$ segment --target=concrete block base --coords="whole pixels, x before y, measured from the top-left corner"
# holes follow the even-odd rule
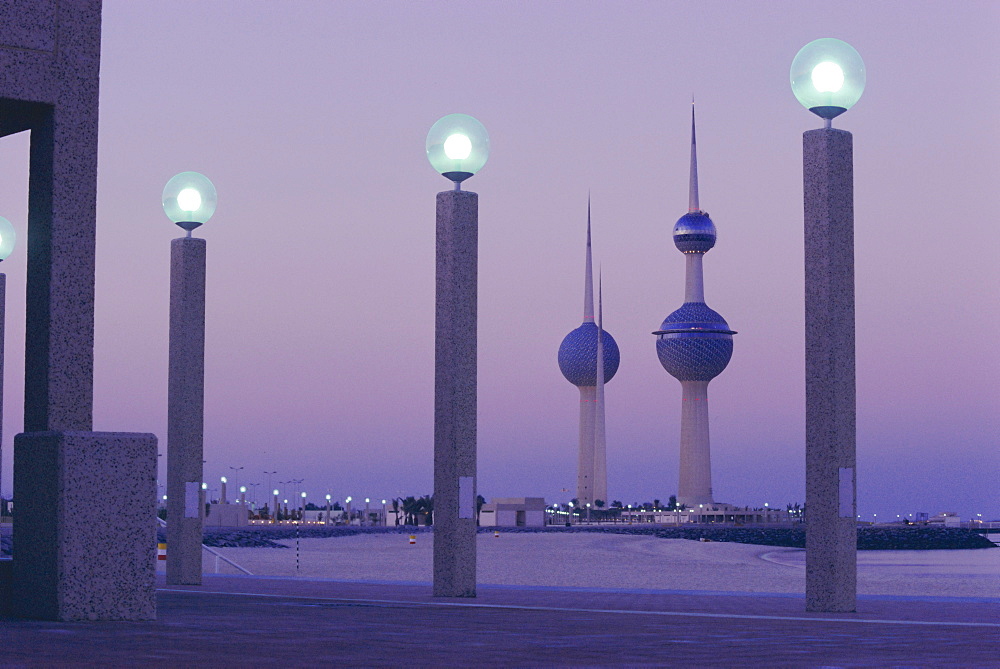
[[[155,518],[157,439],[151,434],[50,431],[18,434],[15,438],[14,487],[17,510],[14,521],[13,612],[15,616],[53,620],[155,620],[155,575],[156,543]]]

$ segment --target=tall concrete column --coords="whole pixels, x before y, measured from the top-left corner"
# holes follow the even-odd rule
[[[708,402],[708,381],[689,381],[682,381],[682,408],[680,450],[680,474],[677,501],[691,507],[697,504],[709,504],[713,502],[712,488]]]
[[[803,136],[804,175],[806,398],[806,607],[808,611],[848,612],[856,610],[856,432],[852,134],[839,129],[825,128],[808,131]]]
[[[436,278],[434,506],[433,595],[446,597],[476,597],[476,525],[477,347],[478,197],[476,193],[456,190],[438,193],[436,215]]]
[[[0,505],[5,499],[2,492],[3,470],[2,446],[3,404],[4,357],[5,335],[6,293],[6,275],[0,272]],[[0,507],[0,514],[2,514],[2,505]]]
[[[19,505],[13,528],[17,548],[12,570],[15,615],[66,620],[140,620],[155,617],[155,529],[150,521],[155,511],[156,438],[151,434],[92,433],[97,160],[101,17],[101,0],[47,3],[0,0],[0,72],[0,137],[30,130],[26,290],[24,432],[14,438],[14,493]]]
[[[167,583],[173,585],[200,585],[202,581],[202,541],[204,506],[200,501],[203,476],[205,298],[206,242],[203,238],[186,237],[171,240],[167,455],[168,485],[167,524],[168,552],[166,571]]]
[[[594,501],[595,445],[596,403],[596,386],[580,386],[580,410],[579,433],[577,498],[580,507]]]

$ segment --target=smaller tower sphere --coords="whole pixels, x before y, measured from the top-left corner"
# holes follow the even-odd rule
[[[699,211],[685,214],[678,220],[673,229],[673,238],[676,248],[683,253],[705,253],[715,246],[717,234],[715,226],[707,213]]]
[[[592,322],[586,322],[566,335],[559,348],[558,361],[561,372],[568,381],[577,386],[597,386],[597,356],[598,326]],[[617,343],[606,329],[603,333],[604,374],[605,382],[610,381],[617,372],[620,361],[620,355]]]

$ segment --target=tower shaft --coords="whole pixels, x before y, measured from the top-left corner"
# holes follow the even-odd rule
[[[585,298],[583,319],[583,323],[594,322],[594,305],[593,282],[592,254],[591,235],[591,224],[590,203],[588,198],[588,212],[587,235],[585,270]]]
[[[596,402],[596,394],[597,388],[593,386],[580,386],[580,410],[579,433],[577,499],[580,505],[592,504],[595,498],[594,493],[595,446]]]
[[[682,404],[680,454],[680,472],[677,502],[685,504],[689,507],[699,504],[712,503],[711,469],[708,402],[708,381],[682,381]]]
[[[594,465],[593,494],[594,500],[602,500],[606,505],[607,501],[607,466],[605,416],[605,393],[603,317],[602,283],[599,277],[598,304],[598,322],[597,361],[595,404],[594,457]]]
[[[685,302],[696,302],[705,303],[704,290],[703,267],[703,260],[704,254],[700,253],[685,253],[686,261]]]

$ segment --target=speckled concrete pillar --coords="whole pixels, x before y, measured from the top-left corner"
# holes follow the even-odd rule
[[[155,618],[155,528],[157,439],[151,434],[52,431],[18,434],[15,439],[14,491],[18,502],[14,521],[15,551],[13,566],[15,612],[24,617],[60,620],[146,620]]]
[[[6,288],[6,275],[0,272],[0,501],[5,499],[2,493],[3,467],[2,461],[3,415],[3,393],[5,342]]]
[[[477,276],[478,254],[478,197],[476,193],[465,191],[446,191],[437,194],[435,389],[434,510],[433,595],[447,597],[476,597],[476,525],[475,514],[477,451]]]
[[[202,541],[204,506],[200,503],[203,474],[204,375],[206,243],[202,238],[184,237],[172,240],[170,292],[167,454],[167,535],[168,547],[166,571],[167,583],[173,585],[200,585],[202,581]]]
[[[853,210],[853,171],[852,134],[842,130],[826,128],[804,132],[803,143],[804,169],[806,401],[806,607],[807,611],[847,612],[856,610],[856,438]]]
[[[151,556],[150,514],[155,510],[155,439],[150,435],[87,432],[92,428],[98,111],[101,40],[101,0],[75,0],[71,2],[0,1],[0,137],[30,130],[28,202],[24,431],[15,438],[15,488],[17,492],[16,553],[13,567],[16,615],[71,619],[145,619],[153,616]]]

